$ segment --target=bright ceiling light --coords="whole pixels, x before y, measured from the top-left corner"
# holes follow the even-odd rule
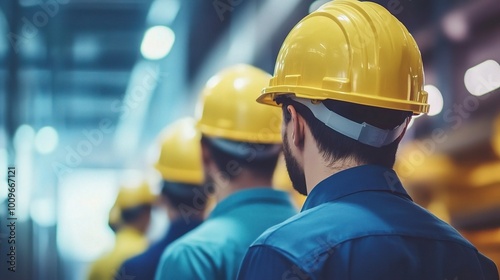
[[[148,29],[145,34],[141,46],[141,52],[144,58],[151,60],[158,60],[164,58],[170,51],[174,43],[175,39],[175,35],[173,31],[169,28],[165,26],[155,26]]]
[[[446,35],[451,39],[455,41],[462,41],[466,39],[469,33],[469,26],[467,22],[467,19],[465,14],[461,12],[453,12],[444,17],[442,23],[442,27]]]
[[[180,9],[181,4],[179,0],[155,0],[151,5],[148,14],[147,18],[147,22],[149,25],[168,24],[172,23],[176,17]]]
[[[55,204],[54,198],[46,197],[42,198],[37,198],[30,202],[30,215],[33,221],[42,226],[47,227],[54,226],[56,223],[56,213]]]
[[[467,89],[472,95],[477,96],[481,96],[486,94],[500,87],[500,67],[499,63],[493,60],[487,60],[467,70],[464,77],[464,82]]]
[[[38,152],[42,154],[48,154],[50,153],[57,147],[58,143],[58,134],[56,130],[52,127],[48,126],[41,128],[37,133],[35,137],[35,146]]]
[[[444,104],[443,96],[438,88],[432,85],[427,85],[423,88],[428,94],[428,100],[430,105],[430,109],[428,113],[429,116],[434,116],[438,114],[442,111]]]
[[[35,137],[35,133],[34,129],[30,126],[26,124],[22,124],[24,125],[19,126],[16,131],[14,135],[13,143],[16,150],[21,148],[25,146],[31,146]]]

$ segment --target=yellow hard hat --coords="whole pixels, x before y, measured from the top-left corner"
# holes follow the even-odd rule
[[[258,102],[276,106],[275,98],[281,95],[293,95],[297,98],[316,100],[330,99],[383,108],[413,112],[413,114],[428,113],[427,94],[424,90],[424,76],[421,56],[417,44],[406,28],[385,8],[375,3],[352,0],[337,0],[325,4],[299,22],[289,33],[282,46],[277,58],[274,76],[259,98]]]
[[[500,115],[498,115],[498,116],[494,122],[493,128],[493,132],[492,145],[493,149],[496,153],[497,156],[500,157]]]
[[[119,191],[114,207],[116,207],[121,210],[123,210],[139,206],[145,204],[153,204],[156,199],[155,195],[151,191],[149,184],[146,182],[142,182],[139,186],[122,186]]]
[[[162,132],[160,137],[161,145],[161,151],[158,161],[155,165],[156,169],[160,172],[164,180],[181,183],[198,185],[203,183],[203,172],[201,158],[201,145],[200,147],[201,134],[196,127],[194,118],[185,118],[175,122],[169,126]]]
[[[208,80],[202,93],[196,112],[199,128],[202,133],[210,137],[219,138],[242,142],[261,143],[268,144],[277,143],[281,143],[281,134],[280,130],[282,121],[281,110],[277,110],[276,108],[259,106],[255,101],[261,91],[268,83],[271,76],[267,73],[259,69],[249,65],[237,65],[223,70]]]
[[[119,227],[122,223],[123,222],[121,218],[121,209],[118,208],[115,202],[115,204],[110,210],[109,215],[109,219],[108,223],[110,227],[114,230],[118,229]]]

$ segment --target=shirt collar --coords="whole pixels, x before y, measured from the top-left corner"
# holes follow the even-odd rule
[[[238,191],[230,195],[217,204],[217,205],[210,214],[209,218],[212,218],[223,215],[236,208],[243,207],[248,204],[265,203],[275,203],[279,204],[290,205],[291,203],[289,196],[286,192],[275,190],[271,188],[261,187],[254,188],[243,190]]]
[[[394,170],[382,166],[374,165],[364,165],[347,169],[332,175],[319,183],[309,194],[303,206],[302,211],[312,208],[324,203],[336,200],[345,196],[359,192],[366,191],[384,191],[399,195],[411,200],[410,196],[407,194]]]

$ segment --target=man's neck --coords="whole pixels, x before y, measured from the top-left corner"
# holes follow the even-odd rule
[[[226,179],[226,180],[221,179],[217,180],[216,186],[216,190],[215,195],[218,202],[223,200],[230,195],[238,191],[248,189],[252,189],[258,187],[266,187],[271,188],[272,183],[270,178],[263,178],[261,177],[246,171],[241,171],[243,172],[231,180]]]
[[[304,172],[306,180],[307,191],[308,195],[320,182],[329,177],[341,171],[354,167],[362,165],[362,164],[351,158],[338,161],[334,162],[333,164],[329,162],[324,160],[324,159],[321,153],[315,154],[310,153],[310,156],[306,156],[304,159]]]

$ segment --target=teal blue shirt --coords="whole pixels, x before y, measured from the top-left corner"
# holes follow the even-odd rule
[[[297,213],[287,193],[267,188],[255,188],[236,192],[219,203],[212,212],[208,219],[194,230],[171,244],[163,254],[156,273],[156,280],[173,279],[198,279],[211,280],[236,279],[241,262],[250,244],[261,234],[270,227],[284,221]]]

